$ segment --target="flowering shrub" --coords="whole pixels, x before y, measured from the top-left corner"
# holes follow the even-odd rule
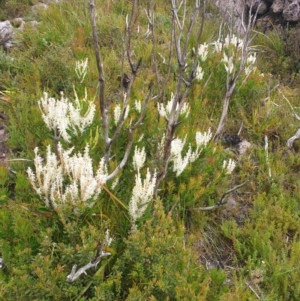
[[[91,124],[94,117],[95,112],[96,108],[93,102],[87,100],[87,92],[83,99],[79,100],[77,95],[75,91],[75,104],[71,103],[66,97],[65,99],[63,92],[61,92],[61,97],[58,101],[54,98],[48,97],[48,93],[44,92],[44,96],[37,102],[42,113],[43,119],[48,129],[53,130],[55,134],[62,137],[65,141],[70,142],[70,136],[69,131],[73,134],[78,134],[78,132],[82,133],[86,128],[87,126]],[[87,108],[83,115],[81,112],[85,103],[87,103]]]
[[[136,220],[140,218],[144,213],[147,207],[147,204],[153,199],[153,195],[156,182],[156,171],[152,176],[148,167],[144,181],[142,183],[141,175],[140,171],[144,164],[146,159],[145,149],[143,147],[140,151],[136,146],[133,158],[133,164],[134,168],[137,172],[135,179],[135,185],[132,191],[132,195],[131,199],[129,203],[129,212],[131,221],[134,228]]]
[[[31,105],[36,117],[40,112],[48,130],[54,133],[53,145],[49,145],[49,135],[35,128],[28,144],[34,149],[34,165],[26,170],[32,189],[25,185],[19,175],[16,195],[20,196],[18,205],[23,211],[11,219],[3,219],[8,226],[0,230],[6,250],[4,261],[12,254],[8,283],[5,287],[4,299],[13,300],[32,299],[67,300],[71,299],[104,300],[139,296],[143,299],[155,298],[159,300],[176,299],[206,300],[207,291],[211,278],[208,272],[198,264],[185,236],[187,232],[183,226],[195,205],[208,206],[215,203],[223,188],[228,186],[229,174],[233,172],[234,164],[221,146],[212,141],[211,120],[200,110],[199,92],[195,98],[191,90],[204,89],[201,80],[209,75],[208,64],[213,55],[211,45],[203,44],[195,51],[197,58],[193,72],[187,73],[193,56],[187,46],[183,62],[179,64],[176,55],[170,57],[169,67],[175,75],[165,79],[166,72],[164,64],[157,67],[157,85],[153,86],[153,76],[148,65],[153,61],[146,56],[153,53],[152,46],[142,51],[138,42],[137,49],[126,49],[122,55],[128,53],[128,60],[122,68],[131,68],[130,80],[124,88],[113,81],[119,71],[119,50],[112,46],[111,51],[105,53],[104,70],[107,76],[95,76],[96,65],[88,64],[91,57],[77,61],[73,75],[77,78],[73,99],[62,93],[60,99],[49,97],[50,93],[54,95],[61,90],[60,82],[42,96],[38,102]],[[91,56],[89,46],[84,36],[85,29],[71,42],[75,57]],[[50,33],[50,38],[42,34],[42,53],[51,48],[55,34]],[[96,88],[109,80],[106,90],[99,94],[99,104],[95,104],[87,95],[97,95]],[[133,63],[137,53],[142,53],[143,64],[139,70],[141,60]],[[106,2],[105,8],[127,4]],[[125,24],[128,35],[130,18],[126,18],[120,26]],[[11,241],[4,232],[15,229]],[[66,20],[77,13],[59,17],[56,21]],[[96,108],[100,104],[100,118],[95,118]],[[108,26],[109,38],[115,39]],[[114,239],[112,244],[110,233],[107,228],[113,233]],[[174,221],[171,214],[182,219]],[[223,272],[217,273],[223,281]],[[59,13],[65,13],[69,9],[62,9]],[[165,47],[159,51],[165,55]],[[68,61],[75,60],[72,54]],[[64,21],[60,26],[66,29]],[[151,217],[145,213],[151,210]],[[69,5],[67,0],[62,6]],[[78,26],[78,19],[73,22]],[[81,24],[88,23],[83,19]]]
[[[212,137],[212,133],[210,129],[208,131],[203,134],[200,132],[196,132],[196,144],[197,146],[195,151],[192,151],[191,145],[189,144],[188,150],[183,159],[182,156],[182,152],[186,141],[186,137],[183,141],[179,138],[175,138],[172,142],[171,147],[171,155],[170,160],[173,164],[173,171],[177,173],[176,174],[177,177],[182,173],[189,163],[193,163],[200,155],[202,149],[201,147],[205,148],[208,143]]]
[[[47,154],[45,159],[46,163],[43,165],[43,161],[38,152],[38,148],[35,149],[35,157],[34,161],[35,165],[35,175],[31,168],[28,168],[27,172],[31,183],[35,190],[44,201],[47,207],[51,206],[55,209],[62,206],[66,203],[70,203],[76,207],[77,203],[82,202],[89,206],[93,206],[93,203],[89,201],[96,200],[102,189],[102,185],[106,183],[107,170],[102,159],[100,162],[99,167],[95,175],[94,176],[92,160],[89,155],[89,148],[87,144],[83,155],[79,153],[71,156],[73,149],[63,150],[62,146],[59,142],[58,147],[58,157],[53,153],[52,153],[49,145],[47,148]],[[64,184],[66,178],[67,176],[69,184]]]
[[[165,107],[163,103],[158,103],[157,109],[160,116],[166,118],[167,120],[170,114],[172,110],[173,112],[174,96],[174,95],[175,94],[171,93],[171,98],[167,103]],[[180,110],[180,114],[185,115],[183,116],[188,117],[190,110],[189,104],[185,102]],[[176,106],[175,111],[179,111],[179,105],[177,102]]]

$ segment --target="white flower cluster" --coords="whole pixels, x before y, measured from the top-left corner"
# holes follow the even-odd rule
[[[231,35],[227,35],[223,42],[219,39],[212,43],[210,44],[214,46],[214,51],[218,53],[222,52],[224,49],[228,49],[231,45],[232,46],[237,50],[242,50],[244,46],[243,40],[237,37],[237,36],[233,34]],[[252,53],[250,49],[247,49],[247,58],[246,60],[245,73],[247,77],[252,71],[256,69],[254,65],[256,61],[256,54]],[[231,74],[234,73],[234,69],[235,67],[233,63],[233,55],[228,55],[227,53],[223,52],[223,56],[222,61],[224,63],[224,67],[227,73]],[[241,56],[236,58],[241,59]]]
[[[232,34],[233,35],[227,35],[224,41],[224,46],[226,47],[230,47],[231,45],[238,48],[238,49],[242,49],[244,44],[242,39],[238,38],[236,35]]]
[[[207,58],[208,53],[208,49],[209,45],[205,43],[204,44],[200,44],[197,50],[197,52],[193,47],[193,51],[200,59],[200,60],[204,62]],[[196,69],[195,76],[196,80],[200,81],[203,79],[204,73],[204,72],[201,66],[200,67],[199,63]]]
[[[138,149],[138,148],[136,145],[133,159],[133,166],[136,171],[139,171],[144,165],[146,158],[146,154],[144,146],[142,149]]]
[[[233,34],[231,35],[227,35],[223,41],[220,38],[210,44],[214,46],[214,52],[215,52],[219,53],[223,51],[224,47],[227,48],[228,48],[231,46],[238,49],[243,49],[243,44],[244,46],[243,40]]]
[[[187,166],[188,164],[194,162],[199,156],[204,146],[205,147],[206,147],[208,142],[210,141],[212,137],[212,133],[210,129],[208,131],[203,134],[201,132],[197,132],[196,135],[196,144],[197,146],[195,151],[192,151],[191,145],[189,145],[188,150],[184,157],[182,157],[182,151],[184,147],[186,141],[186,137],[183,141],[179,138],[174,139],[171,144],[171,154],[170,159],[173,163],[173,171],[176,172],[176,176],[178,177],[184,170]]]
[[[135,223],[137,219],[141,217],[144,213],[147,207],[147,204],[153,199],[153,195],[155,187],[157,175],[155,171],[152,176],[148,168],[147,170],[145,179],[142,181],[140,170],[143,166],[146,158],[145,148],[139,150],[136,146],[135,151],[133,158],[133,163],[134,169],[138,171],[135,177],[135,185],[132,192],[132,196],[129,205],[129,212],[133,228],[135,227]]]
[[[174,97],[175,97],[173,93],[171,93],[171,98],[165,107],[163,103],[158,103],[157,106],[158,111],[159,115],[167,119],[168,119],[173,107]],[[180,113],[186,117],[188,116],[190,112],[190,108],[188,103],[186,102],[185,102],[182,107]],[[178,102],[176,106],[176,111],[178,111],[179,107],[179,106]]]
[[[116,105],[114,109],[114,122],[116,126],[117,124],[120,119],[121,113],[121,107],[120,105]]]
[[[221,39],[219,39],[215,41],[210,44],[214,46],[214,52],[219,53],[223,50],[223,43],[219,40]]]
[[[233,34],[234,35],[227,35],[225,38],[223,43],[222,43],[219,38],[218,40],[214,42],[215,50],[216,52],[220,52],[225,48],[223,47],[228,48],[231,46],[238,49],[242,49],[243,47],[243,41]],[[224,52],[223,51],[223,56],[222,61],[224,64],[225,69],[227,73],[232,74],[234,71],[233,56],[229,55]]]
[[[80,81],[81,84],[86,76],[88,65],[88,58],[84,59],[86,60],[76,61],[76,63],[75,72],[77,76]]]
[[[224,51],[222,61],[224,64],[224,65],[226,72],[230,74],[233,73],[234,69],[233,59],[232,56],[228,56]]]
[[[121,116],[122,110],[122,109],[120,104],[117,104],[114,109],[114,122],[116,126],[119,121]],[[130,106],[128,105],[127,105],[125,110],[124,119],[125,121],[127,118],[130,110]]]
[[[111,244],[113,240],[113,239],[110,235],[110,231],[108,228],[105,233],[104,244],[105,246],[109,247]]]
[[[204,61],[206,60],[208,53],[208,49],[209,45],[205,43],[204,44],[200,44],[197,50],[197,56],[200,57],[201,60]],[[194,48],[193,47],[193,51],[196,52]]]
[[[44,96],[37,102],[42,113],[43,119],[46,125],[50,130],[59,131],[59,133],[65,141],[70,142],[70,136],[68,131],[78,135],[78,131],[82,133],[88,125],[92,123],[96,109],[95,104],[91,101],[87,101],[87,91],[83,100],[79,100],[75,91],[75,99],[74,104],[69,101],[67,97],[66,99],[61,91],[61,97],[58,101],[54,98],[48,97],[48,93],[44,92]],[[85,103],[87,103],[87,108],[83,117],[81,114],[81,112]]]
[[[140,113],[141,113],[142,107],[141,101],[135,100],[135,109]]]
[[[171,146],[171,154],[170,159],[173,163],[173,171],[176,172],[176,176],[178,177],[184,170],[189,163],[194,162],[197,158],[198,156],[197,151],[193,152],[192,151],[191,146],[190,144],[186,154],[183,159],[182,154],[181,154],[185,144],[186,140],[186,137],[183,141],[179,138],[176,138],[172,141]]]
[[[203,146],[206,147],[208,143],[211,139],[212,137],[212,133],[210,127],[207,132],[202,133],[200,132],[196,132],[196,145],[199,147]]]
[[[50,146],[47,147],[47,152],[45,160],[45,164],[43,164],[43,160],[39,154],[38,148],[35,148],[35,157],[34,161],[35,169],[35,174],[29,167],[27,171],[30,181],[33,187],[40,196],[44,198],[45,203],[47,207],[52,206],[55,208],[65,203],[70,203],[75,204],[79,202],[87,203],[87,206],[92,206],[94,202],[86,202],[88,201],[95,200],[101,192],[101,185],[106,182],[107,170],[103,160],[101,160],[95,176],[93,170],[92,161],[89,155],[89,145],[86,146],[83,155],[79,153],[72,156],[71,155],[73,148],[64,151],[60,143],[58,145],[58,159],[55,153],[51,152]]]
[[[236,165],[236,162],[234,160],[230,159],[228,161],[224,160],[223,163],[223,168],[226,172],[226,174],[231,174],[233,171]]]
[[[201,81],[203,79],[204,73],[204,72],[201,66],[199,64],[196,69],[196,74],[195,76],[196,80]]]
[[[252,53],[254,54],[251,54],[247,57],[245,71],[246,76],[248,76],[251,72],[255,70],[257,68],[254,65],[256,61],[256,53]]]

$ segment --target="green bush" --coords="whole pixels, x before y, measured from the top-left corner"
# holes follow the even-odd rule
[[[215,297],[222,295],[220,293],[226,291],[226,287],[222,286],[225,279],[222,271],[215,270],[212,275],[196,263],[196,258],[185,239],[184,228],[182,225],[175,225],[171,216],[165,214],[160,200],[155,201],[153,217],[147,221],[142,225],[140,230],[134,230],[125,241],[125,251],[117,260],[113,268],[112,273],[104,283],[95,288],[95,297],[93,300],[207,300],[216,300],[208,298],[208,294]]]

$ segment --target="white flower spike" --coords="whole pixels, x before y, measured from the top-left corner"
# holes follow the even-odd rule
[[[66,99],[61,91],[61,98],[59,99],[52,98],[48,96],[48,93],[44,92],[44,94],[38,102],[38,105],[42,113],[43,119],[48,129],[59,132],[59,133],[66,142],[70,142],[70,132],[74,134],[74,135],[78,135],[78,132],[82,133],[88,125],[92,123],[96,109],[95,104],[91,101],[87,101],[87,90],[84,98],[80,101],[79,98],[74,90],[75,96],[74,103],[70,102],[67,97]],[[81,113],[84,103],[88,103],[87,108],[84,114]]]
[[[80,152],[72,156],[71,155],[73,148],[64,151],[60,143],[58,145],[58,154],[59,158],[57,158],[55,154],[51,152],[50,146],[47,147],[47,153],[44,164],[38,152],[38,148],[35,149],[35,157],[34,161],[35,169],[35,174],[29,167],[27,171],[29,179],[33,187],[36,191],[44,200],[47,207],[51,206],[55,208],[62,206],[66,203],[76,204],[77,202],[83,203],[90,207],[94,204],[93,200],[97,198],[102,189],[102,184],[105,184],[107,175],[107,170],[103,160],[100,161],[99,167],[95,176],[93,170],[92,161],[89,155],[89,145],[86,146],[83,155]],[[68,179],[67,184],[66,183],[66,178]]]

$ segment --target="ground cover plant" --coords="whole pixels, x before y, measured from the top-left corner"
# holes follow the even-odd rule
[[[0,268],[0,299],[9,300],[299,300],[298,265],[299,202],[297,140],[287,148],[286,143],[297,129],[297,90],[281,85],[274,75],[261,73],[260,68],[269,68],[270,62],[255,61],[266,48],[251,35],[256,15],[249,19],[246,34],[237,35],[231,26],[220,24],[216,8],[199,1],[115,1],[70,0],[52,4],[39,13],[39,26],[28,26],[18,34],[18,46],[0,55],[1,127],[10,135],[4,146],[9,150],[0,167]]]

